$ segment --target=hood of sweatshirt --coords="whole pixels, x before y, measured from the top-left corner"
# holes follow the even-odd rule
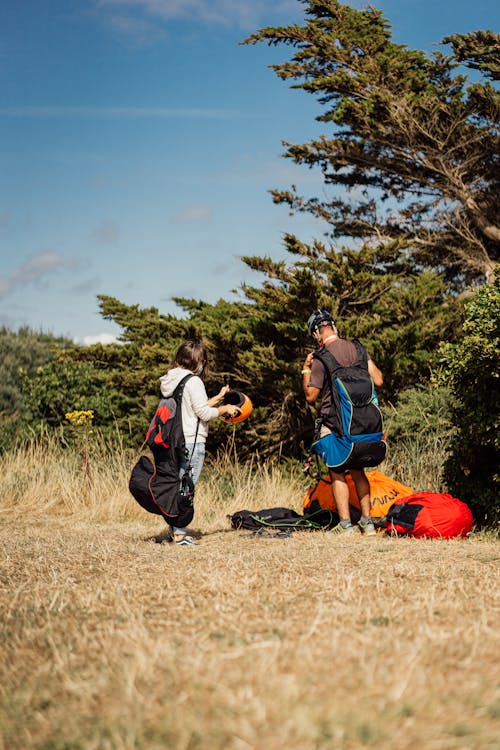
[[[170,397],[181,380],[188,374],[194,374],[185,368],[175,367],[167,372],[167,373],[160,378],[160,388],[161,392],[164,397]]]

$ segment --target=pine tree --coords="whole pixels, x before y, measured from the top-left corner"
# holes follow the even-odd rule
[[[294,49],[291,61],[271,66],[282,80],[297,82],[292,85],[316,96],[324,110],[317,120],[324,123],[326,134],[302,145],[287,143],[285,156],[298,164],[321,168],[326,185],[332,188],[332,199],[304,198],[294,190],[273,190],[274,202],[288,205],[293,212],[308,212],[328,223],[331,239],[346,238],[390,248],[395,259],[408,261],[413,269],[429,268],[439,271],[451,286],[461,289],[470,282],[492,281],[500,245],[498,132],[499,92],[490,84],[499,72],[500,36],[489,31],[450,35],[443,41],[451,46],[452,54],[428,54],[394,43],[388,22],[377,8],[358,10],[334,0],[304,0],[306,19],[304,25],[264,28],[247,38],[244,43],[266,42],[273,46],[284,44]],[[470,84],[466,76],[455,71],[459,64],[481,75],[482,81]],[[361,199],[352,199],[348,192],[353,188],[363,193]]]

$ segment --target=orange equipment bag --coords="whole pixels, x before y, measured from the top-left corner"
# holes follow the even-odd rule
[[[381,518],[387,516],[388,510],[396,500],[414,494],[413,489],[400,483],[385,475],[377,469],[366,474],[370,487],[370,515],[375,518]],[[314,501],[318,502],[321,508],[336,512],[336,505],[333,496],[331,479],[328,473],[319,479],[317,483],[309,489],[304,499],[304,508],[309,508]],[[346,473],[346,480],[349,487],[349,504],[359,509],[360,506],[352,477]]]

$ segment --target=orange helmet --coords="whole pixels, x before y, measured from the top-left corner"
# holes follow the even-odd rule
[[[252,403],[248,396],[236,390],[230,390],[224,395],[223,402],[226,405],[230,404],[238,407],[238,412],[235,416],[231,417],[228,415],[223,415],[221,418],[228,423],[237,423],[246,420],[251,414],[253,407]]]

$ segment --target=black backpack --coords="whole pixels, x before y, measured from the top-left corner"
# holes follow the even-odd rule
[[[179,383],[171,396],[160,401],[146,434],[145,441],[153,455],[154,463],[145,455],[141,456],[132,470],[129,482],[129,490],[136,501],[146,510],[151,513],[164,516],[169,524],[181,527],[187,526],[193,518],[194,485],[189,464],[181,480],[179,474],[182,463],[188,461],[182,425],[181,407],[183,392],[186,382],[194,375],[188,374]]]
[[[348,367],[342,366],[331,352],[324,348],[316,351],[314,357],[320,360],[325,368],[329,381],[332,398],[332,405],[328,414],[321,418],[321,422],[328,426],[337,437],[344,437],[373,442],[382,440],[382,419],[374,384],[368,370],[368,354],[358,340],[353,341],[357,351],[357,358],[354,364]]]
[[[338,521],[338,517],[329,510],[322,509],[316,510],[309,514],[302,516],[292,509],[283,507],[276,507],[254,511],[241,510],[227,516],[233,529],[246,529],[255,531],[265,529],[269,530],[274,529],[283,531],[288,530],[310,530],[331,527]]]

